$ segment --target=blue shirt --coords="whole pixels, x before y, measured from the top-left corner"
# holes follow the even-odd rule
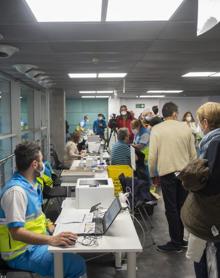
[[[130,149],[129,145],[122,141],[117,141],[112,147],[111,160],[111,164],[114,165],[129,165],[131,164]]]
[[[104,119],[100,120],[98,119],[94,121],[93,126],[93,132],[97,135],[104,135],[104,131],[106,127],[107,127],[106,122]]]
[[[134,139],[134,143],[137,144],[142,144],[144,148],[145,147],[149,145],[150,134],[150,130],[147,128],[141,127],[139,132],[136,135]]]

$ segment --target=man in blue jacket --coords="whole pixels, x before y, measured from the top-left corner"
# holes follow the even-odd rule
[[[104,139],[104,134],[106,126],[107,127],[104,115],[100,113],[99,112],[97,120],[94,121],[93,126],[93,130],[94,134],[99,135],[101,139]]]

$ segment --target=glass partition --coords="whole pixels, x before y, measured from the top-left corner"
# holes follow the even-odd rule
[[[22,86],[21,89],[20,103],[21,107],[20,122],[22,137],[21,135],[22,142],[26,141],[30,141],[33,140],[33,128],[34,108],[34,90],[26,86]]]

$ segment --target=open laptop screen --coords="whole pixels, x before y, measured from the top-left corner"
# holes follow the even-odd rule
[[[105,213],[103,221],[104,227],[104,233],[106,232],[117,216],[121,210],[121,206],[120,202],[118,198],[115,198],[108,209]]]

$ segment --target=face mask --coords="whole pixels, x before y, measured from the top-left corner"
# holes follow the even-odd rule
[[[39,169],[36,169],[36,172],[38,177],[42,177],[45,171],[45,165],[43,162],[42,167],[39,171]]]
[[[186,119],[187,122],[191,122],[192,121],[192,117],[191,116],[187,116]]]
[[[150,116],[145,116],[145,120],[148,121],[149,121],[153,118]]]
[[[102,117],[98,117],[98,120],[102,120],[103,118]]]
[[[135,136],[138,132],[138,130],[136,129],[132,129],[132,132]]]
[[[127,111],[121,111],[121,115],[125,116],[126,114],[127,116]]]

